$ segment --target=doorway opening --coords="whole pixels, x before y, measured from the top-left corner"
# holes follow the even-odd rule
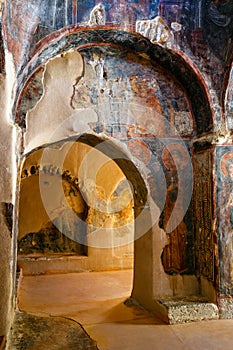
[[[135,166],[124,154],[109,142],[100,140],[101,148],[91,142],[99,139],[93,135],[86,135],[76,139],[74,138],[43,146],[31,152],[22,160],[19,190],[18,252],[18,267],[26,275],[88,271],[98,271],[124,269],[132,269],[134,261],[135,192],[139,196],[142,189],[137,192],[134,187],[137,180],[143,181],[139,173],[135,176]],[[127,179],[130,172],[133,179]],[[110,153],[114,151],[115,155]]]

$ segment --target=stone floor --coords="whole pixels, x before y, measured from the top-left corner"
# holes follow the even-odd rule
[[[69,350],[80,350],[84,349],[93,350],[98,350],[96,344],[88,335],[81,326],[77,322],[61,317],[40,317],[21,312],[16,312],[14,319],[14,326],[9,340],[10,346],[9,345],[10,350],[39,350],[43,349],[56,350],[62,349]]]
[[[25,276],[20,279],[18,297],[18,306],[19,310],[38,317],[65,318],[78,322],[96,343],[99,350],[133,350],[142,349],[157,350],[192,350],[196,349],[209,350],[233,350],[232,332],[233,328],[233,320],[217,320],[175,325],[166,325],[157,320],[144,310],[136,306],[126,306],[124,302],[130,295],[132,284],[132,271],[128,270],[121,271],[77,273],[62,275]],[[57,349],[68,350],[68,347],[49,347],[50,345],[43,343],[40,348],[26,348],[31,350],[36,349]],[[84,345],[83,349],[90,349]]]

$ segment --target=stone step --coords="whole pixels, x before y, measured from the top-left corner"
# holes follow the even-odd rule
[[[208,301],[202,297],[198,297],[194,296],[195,297],[175,298],[170,298],[156,301],[156,314],[158,310],[161,318],[166,322],[170,324],[177,324],[190,322],[194,321],[209,320],[214,320],[219,319],[219,311],[217,305],[213,303]]]
[[[102,254],[102,257],[96,256],[95,255],[89,256],[67,255],[57,255],[51,256],[18,256],[18,267],[23,275],[32,275],[49,274],[60,273],[58,274],[67,273],[74,273],[96,271],[100,271],[126,269],[133,269],[133,254],[126,255],[122,257],[115,256],[109,257]]]

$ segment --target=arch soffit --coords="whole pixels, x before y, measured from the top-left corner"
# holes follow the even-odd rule
[[[93,46],[113,46],[121,50],[128,50],[137,54],[145,57],[150,60],[152,66],[159,66],[170,73],[183,87],[187,94],[195,120],[198,135],[212,131],[213,125],[213,121],[212,112],[204,83],[195,70],[188,62],[189,60],[177,52],[165,48],[160,45],[151,43],[148,39],[137,33],[123,31],[118,29],[94,28],[84,28],[72,28],[59,31],[48,37],[39,43],[33,56],[29,63],[18,73],[18,80],[14,110],[15,122],[18,123],[17,116],[17,112],[20,107],[20,102],[22,94],[30,79],[40,67],[44,65],[47,61],[56,56],[74,49],[79,50]]]

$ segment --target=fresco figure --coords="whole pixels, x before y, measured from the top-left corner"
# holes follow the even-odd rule
[[[177,203],[178,192],[182,199],[185,189],[182,185],[181,181],[183,172],[187,162],[187,152],[181,144],[169,144],[163,149],[162,157],[164,164],[167,169],[166,176],[167,183],[166,202],[162,217],[163,222],[162,227],[167,233],[169,242],[164,249],[161,257],[165,272],[169,274],[183,273],[188,270],[187,263],[187,227],[183,219],[184,215],[184,202]],[[176,204],[176,210],[179,215],[171,215]],[[170,233],[169,227],[173,228]]]
[[[224,287],[228,289],[233,289],[233,233],[233,152],[228,152],[221,158],[221,169],[224,179],[221,190],[220,199],[220,209],[221,213],[220,216],[220,224],[222,235],[222,243],[221,241],[222,249],[222,255],[224,270],[222,275]]]
[[[218,0],[213,0],[215,1],[211,1],[209,5],[208,12],[210,20],[216,25],[220,27],[225,27],[229,25],[231,21],[231,16],[229,16],[221,10],[221,6],[223,6],[223,4]],[[226,2],[229,3],[229,1]]]
[[[231,58],[232,46],[232,42],[233,16],[233,2],[230,0],[212,0],[207,3],[205,9],[206,12],[204,22],[204,30],[206,34],[207,40],[210,46],[214,53],[220,60],[226,61]]]

